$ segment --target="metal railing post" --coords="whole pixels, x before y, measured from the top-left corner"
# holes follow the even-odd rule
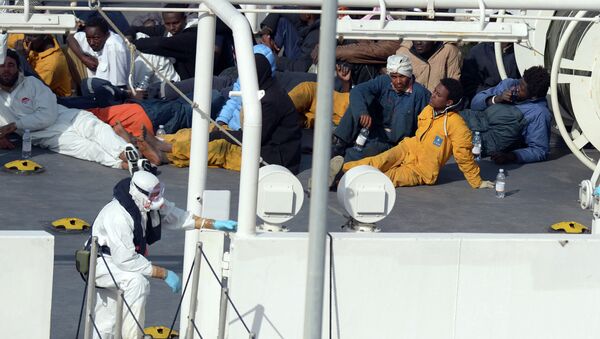
[[[221,292],[220,313],[219,318],[218,339],[224,339],[225,331],[226,320],[227,310],[227,298],[228,288],[226,287],[222,287]],[[222,286],[224,286],[226,282],[222,281]]]
[[[195,255],[192,279],[192,288],[191,293],[189,296],[190,302],[189,307],[188,320],[188,324],[186,332],[186,339],[193,339],[195,331],[194,330],[194,322],[196,313],[197,303],[197,298],[198,290],[201,259],[202,249],[202,242],[198,242]]]
[[[117,339],[121,339],[122,337],[123,314],[124,294],[123,290],[119,289],[117,291],[117,300],[115,316],[116,317],[114,338]]]
[[[86,304],[85,318],[85,322],[84,339],[92,339],[92,333],[93,327],[92,320],[93,312],[95,304],[95,292],[96,270],[97,256],[98,252],[97,243],[97,237],[92,237],[91,242],[90,254],[90,258],[87,281]]]

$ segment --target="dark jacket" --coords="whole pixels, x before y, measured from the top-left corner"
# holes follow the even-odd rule
[[[283,91],[275,78],[270,77],[270,65],[265,56],[256,54],[255,55],[259,77],[259,87],[265,91],[265,96],[261,99],[262,117],[261,156],[264,161],[270,164],[277,164],[285,167],[295,174],[299,173],[301,156],[301,143],[302,133],[299,122],[298,114],[293,103],[285,91]],[[221,139],[225,139],[229,140],[222,132],[218,131],[210,133],[210,140]],[[242,140],[243,134],[242,130],[230,132],[239,140]],[[269,79],[266,79],[260,75],[265,74],[268,70],[269,75]]]
[[[190,27],[171,37],[166,37],[162,35],[136,40],[134,43],[136,47],[140,52],[174,58],[176,61],[174,65],[176,71],[182,80],[193,77],[195,72],[196,41],[197,37],[197,27]],[[162,30],[164,35],[164,26],[158,26],[145,30],[137,30],[143,33],[157,33]]]
[[[139,39],[134,42],[137,49],[144,53],[157,55],[174,58],[176,62],[174,65],[176,71],[183,80],[194,77],[195,71],[195,66],[197,31],[197,27],[189,27],[174,36],[169,37],[165,37],[166,31],[163,25],[159,26],[149,27],[132,26],[126,34],[134,36],[138,32],[144,33],[150,36],[149,38]],[[231,31],[221,20],[217,20],[215,44],[220,48],[220,54],[215,56],[213,74],[217,75],[224,69],[233,65],[233,40]]]
[[[479,131],[482,138],[482,156],[485,157],[494,152],[506,152],[514,150],[521,146],[522,142],[521,134],[523,127],[527,124],[521,111],[513,105],[508,105],[499,104],[490,106],[483,111],[467,110],[460,111],[459,113],[463,118],[472,132]]]
[[[490,42],[485,42],[473,46],[464,60],[460,79],[464,89],[465,95],[468,99],[472,99],[475,94],[479,92],[495,86],[502,80],[498,72],[494,49],[494,44]],[[514,48],[511,47],[503,53],[503,61],[508,78],[519,79],[521,76],[518,70],[514,53]]]

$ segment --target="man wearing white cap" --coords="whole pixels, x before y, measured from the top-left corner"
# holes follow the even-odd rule
[[[405,55],[393,55],[387,58],[387,73],[367,82],[360,84],[353,88],[350,94],[350,104],[334,133],[332,155],[343,155],[346,162],[351,161],[378,154],[387,150],[394,146],[404,138],[414,135],[417,125],[417,116],[428,103],[430,98],[430,92],[424,87],[414,81],[410,59]],[[361,147],[353,147],[357,138],[361,139],[359,143]]]

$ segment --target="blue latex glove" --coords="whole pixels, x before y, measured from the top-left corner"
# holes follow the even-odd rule
[[[214,229],[223,231],[234,232],[237,230],[237,221],[231,220],[215,220],[213,226]]]
[[[182,285],[181,280],[177,274],[170,270],[167,271],[167,276],[164,281],[171,288],[173,293],[179,293]]]

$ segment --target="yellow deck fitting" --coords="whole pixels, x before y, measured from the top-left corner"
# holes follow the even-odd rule
[[[40,173],[44,171],[44,167],[34,161],[29,159],[27,160],[15,160],[4,164],[3,169],[8,172],[16,174],[35,174]]]
[[[62,231],[84,231],[90,228],[90,224],[83,220],[78,218],[72,217],[68,217],[66,218],[62,218],[57,220],[52,223],[53,228]]]
[[[563,231],[567,233],[572,233],[576,234],[585,233],[589,233],[589,228],[582,224],[572,221],[563,221],[565,222],[560,222],[552,225],[550,229],[557,231]]]
[[[169,335],[169,328],[165,326],[151,326],[153,327],[149,327],[145,328],[144,333],[147,335],[151,335],[153,339],[167,339],[176,338],[179,336],[177,331],[173,330],[172,329],[170,337]]]

